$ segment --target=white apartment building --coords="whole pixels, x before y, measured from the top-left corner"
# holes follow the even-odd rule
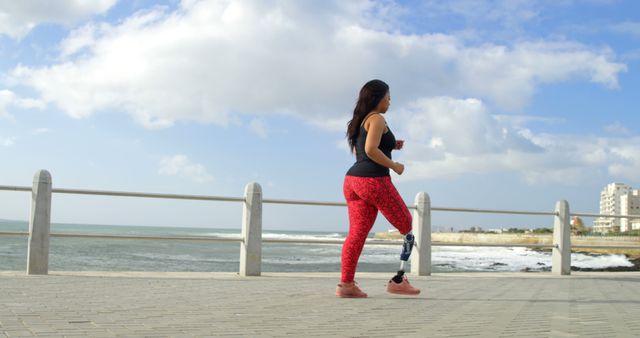
[[[640,214],[640,190],[635,189],[622,183],[611,183],[605,187],[601,193],[600,200],[600,214],[631,215]],[[606,218],[601,217],[596,220],[593,225],[593,231],[601,233],[616,232],[624,232],[636,229],[640,229],[640,219]]]
[[[622,195],[620,198],[621,210],[621,215],[640,215],[640,190],[633,190],[626,195]],[[620,231],[623,232],[640,229],[640,219],[634,219],[624,218],[620,220]]]

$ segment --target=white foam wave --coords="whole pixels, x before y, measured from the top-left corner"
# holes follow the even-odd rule
[[[525,248],[506,248],[484,247],[436,247],[433,252],[432,259],[434,267],[440,267],[446,271],[519,271],[526,268],[537,269],[550,266],[551,262],[551,254],[529,250]]]
[[[520,271],[524,269],[541,270],[550,268],[552,255],[548,252],[541,252],[519,247],[510,248],[506,247],[471,247],[444,246],[432,248],[432,263],[435,269],[445,271]],[[572,253],[572,266],[583,268],[593,268],[597,269],[611,267],[629,267],[634,265],[623,255],[596,255],[580,253]],[[399,248],[391,246],[377,246],[364,249],[360,261],[370,263],[390,263],[397,262],[399,258]]]
[[[241,238],[241,234],[239,233],[224,233],[216,232],[213,232],[209,233],[203,233],[199,235],[204,236],[211,237],[230,238],[239,239]]]
[[[263,233],[262,236],[263,239],[286,239],[309,240],[315,240],[336,239],[345,239],[342,235],[337,233],[327,234],[297,234],[275,233]]]
[[[582,268],[591,268],[598,269],[610,267],[630,267],[635,265],[627,259],[625,255],[590,255],[579,253],[573,253],[572,256],[572,265]]]

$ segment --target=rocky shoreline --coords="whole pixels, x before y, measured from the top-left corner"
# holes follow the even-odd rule
[[[640,271],[640,258],[629,258],[629,260],[634,266],[620,266],[601,268],[583,268],[575,266],[571,266],[571,271],[596,272],[621,272]],[[542,266],[539,268],[526,268],[519,271],[523,272],[547,272],[551,271],[551,266]],[[545,264],[539,263],[541,265]]]
[[[573,266],[571,268],[572,271],[598,271],[615,272],[638,271],[640,271],[640,258],[637,258],[633,259],[629,259],[629,261],[635,265],[627,267],[621,266],[616,267],[598,268],[581,268]]]
[[[553,239],[551,234],[499,234],[477,233],[444,233],[436,232],[432,234],[432,242],[441,244],[450,243],[485,244],[551,244]],[[596,256],[605,255],[624,255],[634,266],[622,266],[602,268],[582,268],[574,266],[570,267],[572,271],[605,271],[609,272],[624,271],[640,271],[640,249],[593,248],[595,249],[574,248],[571,252],[578,252],[583,254]],[[598,246],[619,246],[640,245],[640,237],[608,237],[572,236],[571,239],[572,244],[587,246],[589,245]],[[374,239],[396,240],[401,238],[400,232],[395,231],[379,232],[375,234]],[[538,267],[521,269],[522,272],[534,272],[551,271],[551,267],[539,262]],[[550,252],[551,248],[530,248],[535,251]],[[493,267],[500,265],[502,263],[496,263]]]

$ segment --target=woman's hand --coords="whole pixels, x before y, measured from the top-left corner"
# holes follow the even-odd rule
[[[402,174],[404,171],[404,165],[398,162],[394,162],[394,165],[390,168],[399,175],[403,175]]]
[[[402,149],[402,148],[404,144],[404,140],[396,140],[395,148],[393,149],[398,150]]]

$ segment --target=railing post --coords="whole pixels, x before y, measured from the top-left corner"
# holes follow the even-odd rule
[[[32,201],[29,225],[28,255],[27,260],[27,275],[48,275],[49,243],[50,222],[51,210],[52,182],[50,173],[45,170],[39,170],[34,176],[32,190]]]
[[[554,218],[553,242],[554,246],[552,253],[552,274],[557,275],[570,275],[571,271],[571,254],[570,231],[570,211],[568,201],[562,200],[557,202],[555,210],[557,214]]]
[[[431,207],[430,198],[428,194],[424,192],[419,192],[415,198],[415,204],[416,208],[413,214],[413,224],[412,226],[415,238],[415,244],[411,258],[411,272],[416,275],[423,276],[431,275]]]
[[[257,183],[248,183],[245,189],[245,201],[243,211],[242,237],[240,259],[240,276],[261,276],[262,240],[262,193],[261,186]]]

